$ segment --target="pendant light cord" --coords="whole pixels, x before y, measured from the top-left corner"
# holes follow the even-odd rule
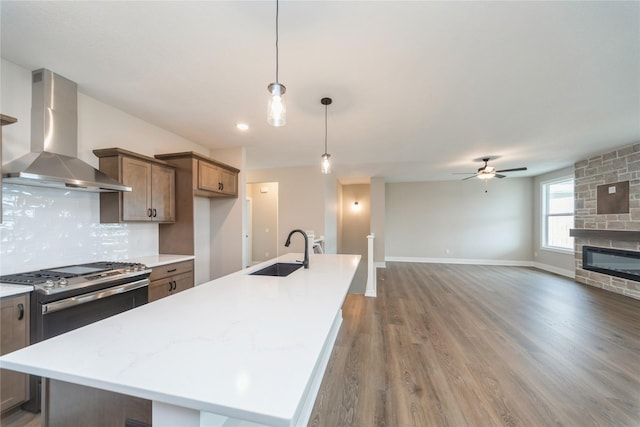
[[[328,107],[329,106],[325,105],[325,154],[327,154],[327,113]]]
[[[279,18],[279,2],[280,1],[276,0],[276,40],[275,44],[276,48],[276,83],[279,83],[278,75],[279,73],[279,48],[278,44],[279,38],[279,28],[278,24]]]

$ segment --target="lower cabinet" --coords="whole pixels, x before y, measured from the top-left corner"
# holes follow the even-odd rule
[[[174,294],[194,286],[194,262],[191,260],[154,267],[150,276],[150,283],[148,289],[148,300],[151,302]]]
[[[1,330],[0,355],[6,354],[27,346],[29,343],[29,316],[30,312],[29,307],[29,293],[9,297],[5,297],[0,300],[1,314]],[[0,369],[0,412],[4,412],[28,400],[28,375],[6,370]]]

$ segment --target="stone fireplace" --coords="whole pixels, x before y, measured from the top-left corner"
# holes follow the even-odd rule
[[[632,256],[636,252],[640,258],[640,143],[638,143],[575,163],[575,228],[570,232],[575,239],[576,281],[613,292],[640,299],[640,280],[617,276],[603,270],[583,268],[583,247],[587,246],[592,247],[619,250]],[[615,188],[624,188],[626,192],[617,195],[623,196],[625,204],[623,208],[604,209],[602,201],[606,197],[601,190],[608,190],[609,194],[617,192]],[[626,191],[628,181],[628,195]]]

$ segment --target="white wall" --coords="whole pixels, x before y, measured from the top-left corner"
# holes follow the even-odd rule
[[[99,260],[120,260],[158,253],[158,224],[99,224],[99,194],[3,184],[3,222],[0,226],[0,274],[4,274]],[[120,147],[150,156],[161,152],[195,151],[208,155],[208,149],[143,121],[82,94],[80,88],[78,107],[79,158],[97,167],[98,159],[91,151],[96,148]],[[1,113],[18,118],[17,124],[3,127],[3,162],[8,162],[30,152],[31,71],[3,59],[0,63],[0,103]]]
[[[265,261],[274,257],[277,251],[278,241],[278,182],[261,183],[247,184],[247,197],[251,197],[253,210],[252,221],[252,257],[250,261],[255,263]]]
[[[521,264],[532,263],[532,180],[528,178],[509,178],[501,180],[494,179],[487,183],[487,194],[481,180],[436,182],[386,183],[386,260],[399,260],[457,262],[471,262],[507,264]]]
[[[291,252],[302,253],[304,249],[304,243],[299,235],[293,237],[290,248],[283,247],[288,234],[292,229],[313,230],[316,236],[325,235],[325,201],[324,192],[325,184],[324,177],[316,167],[296,167],[290,168],[251,170],[247,171],[247,182],[278,182],[279,193],[278,198],[278,255]]]
[[[339,188],[340,186],[334,177],[330,175],[324,175],[324,205],[325,209],[324,228],[324,234],[317,234],[317,237],[324,235],[324,253],[334,254],[337,253],[337,246],[339,231],[340,212],[339,205]]]
[[[537,176],[533,180],[533,222],[532,226],[533,230],[533,257],[536,267],[569,277],[575,277],[575,256],[573,253],[569,254],[542,248],[542,199],[541,184],[547,181],[559,178],[574,176],[574,166]]]

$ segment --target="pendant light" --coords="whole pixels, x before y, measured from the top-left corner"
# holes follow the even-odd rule
[[[327,153],[327,113],[328,107],[332,102],[332,98],[321,98],[321,104],[325,106],[325,139],[324,141],[325,145],[325,149],[324,154],[320,157],[322,157],[321,170],[323,174],[330,174],[331,170],[330,159],[331,155]]]
[[[280,83],[278,79],[279,65],[278,27],[279,9],[279,1],[276,0],[276,40],[275,44],[276,48],[276,81],[268,85],[268,90],[270,94],[268,103],[267,120],[269,124],[276,127],[283,126],[286,124],[286,105],[284,95],[286,91],[286,87]]]

